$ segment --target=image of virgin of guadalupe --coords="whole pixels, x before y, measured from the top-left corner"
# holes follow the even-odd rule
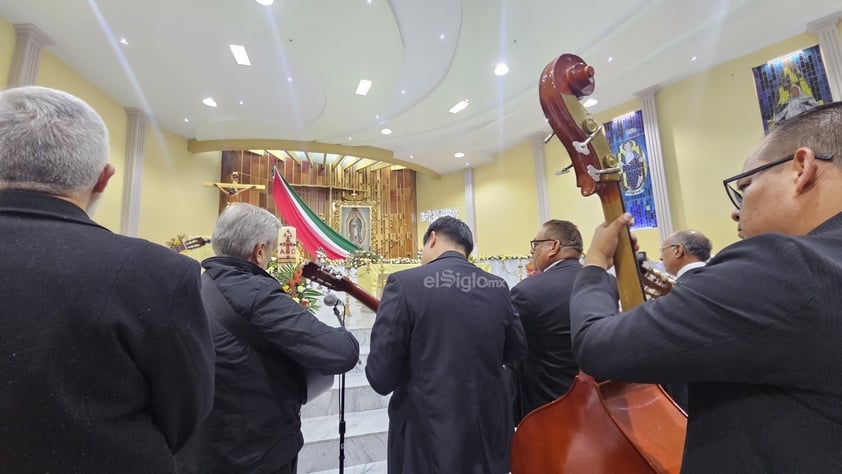
[[[642,154],[639,147],[634,140],[627,140],[622,145],[618,153],[618,157],[623,171],[621,185],[623,193],[628,196],[640,194],[644,191],[644,186],[646,175],[646,165]]]
[[[349,240],[362,249],[365,245],[367,228],[366,230],[365,219],[359,209],[354,208],[350,210],[347,219],[347,226],[345,235],[347,235]]]

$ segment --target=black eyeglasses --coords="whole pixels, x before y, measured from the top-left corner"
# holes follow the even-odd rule
[[[557,239],[536,239],[538,240],[534,240],[530,241],[531,250],[535,250],[538,243],[555,241]]]
[[[755,174],[770,168],[787,162],[795,158],[795,154],[770,162],[769,162],[747,171],[741,173],[730,178],[723,180],[723,184],[725,188],[729,198],[736,208],[740,209],[742,203],[743,197],[741,190],[730,185],[744,178]],[[835,154],[814,154],[815,158],[826,161],[831,161]]]

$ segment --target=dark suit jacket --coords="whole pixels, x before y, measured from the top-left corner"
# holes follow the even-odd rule
[[[578,366],[573,358],[571,345],[569,305],[573,282],[581,267],[577,259],[566,259],[545,271],[522,280],[511,291],[512,303],[524,329],[528,348],[527,357],[514,368],[515,396],[514,416],[516,424],[530,411],[554,400],[566,392],[578,372]]]
[[[585,267],[577,278],[571,303],[573,346],[581,369],[597,377],[645,383],[689,382],[689,418],[682,473],[740,472],[811,473],[842,472],[842,346],[842,213],[802,237],[766,234],[735,243],[719,252],[705,267],[684,278],[668,295],[641,305],[615,318],[616,303],[608,294],[609,280],[605,271],[596,267]]]
[[[389,276],[372,331],[366,374],[373,389],[382,395],[394,391],[389,406],[388,470],[392,473],[452,474],[507,473],[512,432],[511,399],[503,365],[519,359],[526,353],[523,330],[512,308],[508,288],[504,280],[479,269],[457,252],[446,252],[437,259],[421,267],[395,273]]]
[[[160,245],[114,234],[90,220],[78,206],[44,193],[0,190],[0,374],[0,468],[3,472],[166,473],[175,471],[172,453],[180,448],[211,409],[213,393],[213,347],[199,291],[199,264]]]

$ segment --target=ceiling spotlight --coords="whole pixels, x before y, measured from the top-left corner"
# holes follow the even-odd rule
[[[244,105],[244,101],[240,100],[239,103],[239,105]]]
[[[256,0],[260,5],[269,6],[273,4],[274,2],[274,0]]]
[[[414,159],[414,155],[410,155],[409,157],[410,159]]]
[[[287,81],[291,83],[293,80],[294,79],[290,76],[288,76],[287,79]]]
[[[406,94],[406,90],[401,90],[401,94],[404,95]]]
[[[440,39],[443,40],[445,39],[445,34],[443,33],[442,32],[439,36]]]
[[[582,105],[587,108],[598,104],[598,100],[592,97],[589,97],[583,101]]]
[[[247,66],[251,65],[248,55],[244,46],[234,44],[230,44],[229,47],[234,57],[237,64]]]
[[[467,163],[466,161],[465,166],[468,167],[469,165],[468,161]]]
[[[501,62],[496,65],[494,70],[494,74],[498,76],[502,76],[506,75],[509,71],[509,68],[505,63]]]
[[[203,98],[202,103],[205,105],[209,107],[217,107],[217,103],[215,101],[212,97],[208,97],[204,99]]]
[[[184,118],[184,122],[187,123],[189,122],[189,119],[188,118]]]
[[[613,56],[611,57],[609,57],[607,61],[610,63],[611,61],[612,63],[614,59]]]
[[[352,139],[353,138],[349,136],[348,139],[348,141],[351,141]]]
[[[467,107],[469,104],[468,100],[462,100],[449,109],[449,112],[453,114],[457,114],[458,113]]]
[[[694,56],[689,60],[692,62],[697,60],[697,58],[698,57]]]
[[[361,79],[355,92],[357,95],[366,96],[372,84],[372,81],[364,79]]]
[[[454,154],[455,159],[456,158],[462,158],[466,155],[465,154],[461,152],[458,152]]]
[[[390,135],[392,132],[392,130],[388,128],[385,128],[381,129],[381,134],[386,135]]]
[[[122,44],[128,46],[129,43],[128,42],[126,38],[122,38],[118,41]]]

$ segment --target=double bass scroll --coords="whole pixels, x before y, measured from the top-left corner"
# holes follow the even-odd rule
[[[556,400],[533,411],[522,420],[513,438],[511,474],[589,473],[676,473],[680,471],[687,417],[660,386],[612,381],[599,381],[580,371],[567,393]],[[540,78],[539,91],[541,105],[548,122],[570,156],[582,196],[599,195],[605,220],[611,222],[625,212],[619,184],[621,173],[617,158],[612,153],[602,129],[580,104],[579,99],[592,93],[595,85],[593,68],[576,55],[564,54],[547,65]],[[627,230],[621,234],[614,262],[622,308],[629,309],[646,301],[630,234]]]

